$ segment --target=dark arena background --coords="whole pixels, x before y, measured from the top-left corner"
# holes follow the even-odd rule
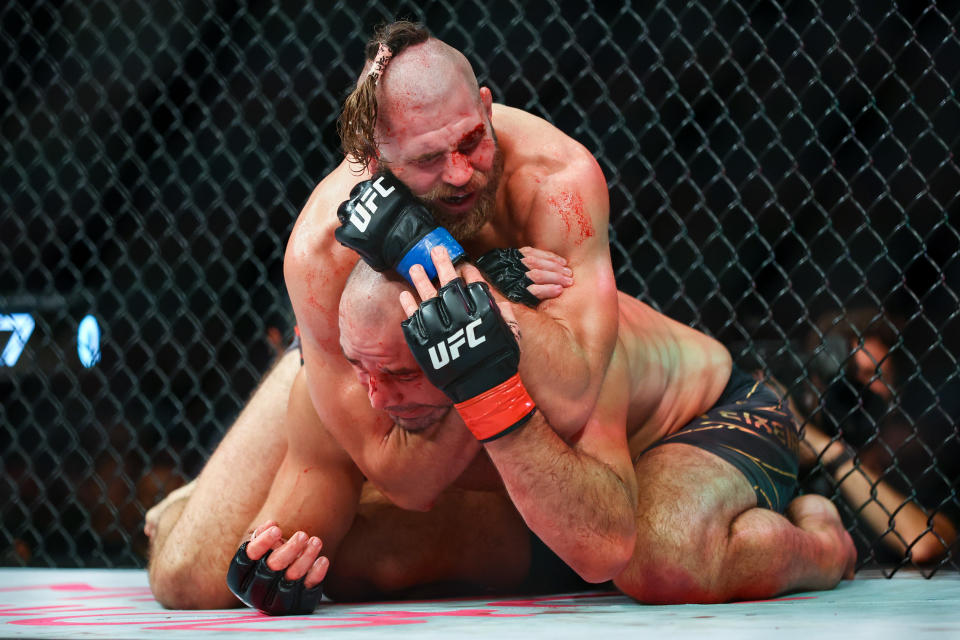
[[[425,22],[436,35],[464,51],[497,101],[538,113],[594,152],[610,184],[612,258],[621,289],[725,342],[739,362],[776,377],[796,400],[804,422],[854,446],[859,467],[871,471],[872,496],[851,501],[816,459],[804,476],[804,490],[826,492],[842,508],[860,550],[860,567],[881,566],[889,573],[913,564],[916,538],[904,539],[889,526],[869,527],[866,515],[888,484],[902,497],[881,507],[887,523],[910,505],[922,508],[941,551],[922,565],[923,575],[960,569],[954,534],[960,511],[960,374],[960,217],[960,98],[959,2],[562,2],[497,0],[408,3],[198,2],[6,2],[0,12],[0,197],[0,452],[2,456],[0,565],[47,567],[144,567],[143,513],[166,493],[195,476],[294,329],[281,272],[286,237],[314,185],[341,160],[335,124],[341,102],[362,64],[362,45],[375,25],[401,16]]]

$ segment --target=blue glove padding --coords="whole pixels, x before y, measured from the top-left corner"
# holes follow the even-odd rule
[[[430,257],[430,250],[435,246],[445,246],[453,263],[464,257],[466,253],[447,230],[437,225],[432,215],[404,184],[389,172],[384,172],[357,184],[351,192],[351,197],[340,205],[337,214],[341,224],[335,231],[335,237],[341,244],[355,251],[377,272],[393,269],[410,282],[409,271],[414,264],[421,264],[431,281],[436,278],[436,269]]]

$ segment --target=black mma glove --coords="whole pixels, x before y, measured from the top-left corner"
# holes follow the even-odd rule
[[[478,258],[475,262],[475,266],[483,273],[484,277],[512,302],[521,303],[533,308],[539,304],[540,300],[528,291],[527,287],[533,283],[526,274],[528,270],[522,262],[523,254],[515,248],[492,249]]]
[[[532,417],[536,407],[519,378],[518,369],[520,350],[514,335],[503,319],[486,283],[476,282],[466,285],[461,278],[457,278],[440,288],[436,297],[424,301],[410,318],[401,323],[408,346],[429,380],[455,402],[456,409],[472,433],[482,442],[488,442],[519,428]]]
[[[436,278],[436,269],[430,257],[430,248],[440,245],[446,247],[451,260],[454,264],[465,255],[464,250],[444,228],[437,225],[432,215],[404,184],[389,172],[384,172],[358,184],[352,189],[350,199],[340,204],[337,215],[342,225],[335,230],[335,237],[341,244],[355,251],[374,269],[381,272],[393,268],[410,282],[409,269],[416,264],[422,265],[430,279]]]
[[[320,584],[308,589],[304,585],[305,576],[295,581],[289,581],[284,578],[285,569],[277,571],[270,569],[266,563],[270,551],[256,561],[250,559],[246,551],[248,542],[244,542],[239,548],[229,566],[227,577],[228,588],[245,604],[269,615],[298,615],[311,614],[319,603],[322,596],[322,588]]]

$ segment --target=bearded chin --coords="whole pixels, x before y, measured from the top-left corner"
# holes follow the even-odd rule
[[[424,203],[432,212],[437,223],[446,228],[456,240],[461,241],[473,238],[495,214],[496,197],[500,181],[504,168],[504,160],[498,146],[495,152],[493,167],[488,175],[486,184],[478,194],[477,200],[473,207],[466,213],[454,214],[444,211],[434,198],[425,198]]]

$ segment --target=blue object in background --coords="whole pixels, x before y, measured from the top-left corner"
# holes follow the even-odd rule
[[[91,315],[87,315],[81,321],[78,328],[77,339],[77,346],[78,354],[81,364],[86,368],[90,368],[99,362],[101,357],[100,346],[101,331],[98,323],[95,317]]]
[[[26,313],[14,313],[10,314],[0,314],[0,331],[11,331],[12,333],[0,355],[0,360],[4,366],[13,367],[19,358],[35,327],[35,322],[32,316]]]

